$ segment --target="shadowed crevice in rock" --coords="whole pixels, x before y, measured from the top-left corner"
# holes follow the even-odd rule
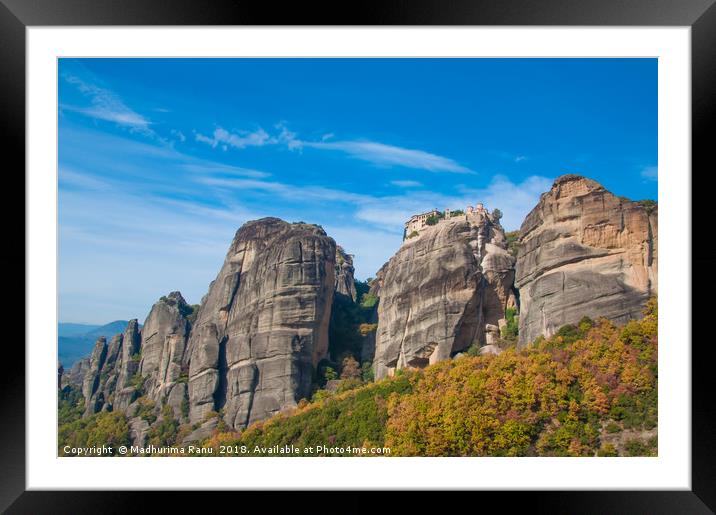
[[[474,343],[479,341],[480,331],[480,325],[482,317],[479,311],[480,307],[480,297],[479,293],[476,289],[473,296],[466,305],[463,315],[458,321],[456,334],[451,351],[451,356],[470,347]]]
[[[227,378],[228,368],[226,354],[226,344],[227,338],[225,337],[219,342],[218,361],[218,384],[216,390],[213,395],[214,399],[214,410],[218,412],[223,408],[226,402],[228,381]]]

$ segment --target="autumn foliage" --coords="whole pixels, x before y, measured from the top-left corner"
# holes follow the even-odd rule
[[[463,356],[418,370],[398,370],[395,376],[365,385],[361,378],[371,369],[363,370],[349,354],[343,360],[341,385],[334,391],[320,390],[311,402],[303,398],[294,409],[235,432],[221,422],[211,437],[197,444],[217,449],[223,446],[245,446],[251,456],[255,447],[294,445],[302,449],[317,445],[354,446],[378,446],[390,448],[390,456],[652,456],[657,454],[657,386],[658,318],[656,298],[648,302],[643,318],[619,326],[607,320],[583,318],[578,324],[561,327],[552,338],[541,338],[524,349],[508,348],[498,355]],[[102,412],[81,420],[82,395],[68,390],[61,395],[59,439],[61,445],[124,444],[129,441],[127,421],[123,414]],[[171,408],[163,406],[161,422],[149,432],[150,442],[156,445],[181,445],[184,436],[195,428],[174,423]],[[136,415],[154,423],[156,416],[153,404],[139,402]]]
[[[657,309],[655,300],[650,302],[644,318],[619,328],[604,318],[594,323],[586,319],[564,335],[541,340],[524,350],[508,350],[499,355],[457,359],[437,364],[415,378],[411,394],[389,398],[385,445],[392,448],[392,455],[426,456],[592,456],[600,452],[603,428],[610,423],[618,430],[645,431],[653,429],[657,422]],[[644,446],[644,454],[655,453],[655,440]]]
[[[576,325],[562,327],[553,338],[537,340],[533,345],[521,350],[509,349],[496,356],[463,357],[439,363],[420,371],[402,371],[395,377],[309,403],[303,403],[291,414],[281,415],[252,426],[242,433],[216,435],[209,443],[253,446],[290,445],[308,446],[334,442],[338,445],[378,445],[390,447],[392,456],[589,456],[652,455],[656,454],[657,390],[657,309],[655,300],[649,303],[643,319],[619,327],[604,318],[594,322],[585,317]]]

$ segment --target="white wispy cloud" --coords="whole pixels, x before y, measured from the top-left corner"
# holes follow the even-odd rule
[[[385,167],[397,166],[436,172],[445,172],[465,174],[474,174],[476,173],[452,159],[419,149],[411,149],[369,140],[332,141],[334,133],[323,134],[320,141],[309,141],[300,139],[296,133],[288,129],[286,122],[279,122],[275,126],[278,132],[270,134],[262,128],[252,131],[243,130],[232,132],[218,126],[210,137],[195,130],[195,140],[209,145],[213,148],[221,148],[225,150],[229,147],[240,149],[252,146],[258,147],[266,145],[285,145],[289,150],[300,151],[306,148],[342,152],[351,157]]]
[[[76,87],[82,93],[89,98],[91,106],[86,107],[67,105],[61,105],[62,109],[76,112],[86,116],[115,123],[135,131],[147,134],[153,134],[150,120],[128,107],[119,96],[110,90],[87,81],[75,75],[68,74],[64,76],[65,80]]]
[[[302,146],[302,142],[297,138],[297,133],[290,131],[284,122],[279,122],[281,123],[276,124],[276,128],[280,130],[279,134],[276,138],[272,138],[272,143],[276,143],[285,144],[289,150],[301,150]]]
[[[511,152],[505,151],[495,151],[494,154],[507,161],[515,163],[520,163],[529,160],[528,156],[520,153]]]
[[[146,177],[156,187],[146,190],[147,181],[127,181],[124,173],[98,177],[82,170],[65,167],[60,169],[61,293],[60,318],[82,320],[89,299],[93,299],[93,314],[99,319],[142,317],[159,295],[179,288],[191,302],[198,302],[216,273],[235,231],[246,221],[266,216],[277,216],[289,221],[300,219],[323,225],[329,235],[355,256],[356,275],[360,278],[371,277],[400,246],[403,223],[413,213],[432,208],[459,208],[482,201],[490,209],[497,207],[504,213],[503,224],[508,230],[516,228],[552,181],[543,177],[531,177],[518,184],[498,176],[487,187],[474,189],[455,187],[455,194],[437,194],[424,190],[408,190],[401,195],[380,196],[311,185],[296,185],[264,179],[263,172],[211,163],[173,161],[181,154],[169,149],[161,149],[142,168],[151,170],[165,160],[180,173],[191,173],[180,195],[174,196],[174,176],[166,176],[167,183],[160,188],[153,177]],[[139,148],[115,149],[118,155],[132,155]],[[111,295],[98,296],[97,290],[111,291]]]
[[[501,223],[506,230],[518,229],[527,214],[537,203],[541,194],[551,187],[552,179],[540,176],[532,176],[519,183],[513,182],[506,177],[497,175],[486,187],[479,188],[460,187],[457,194],[440,194],[424,191],[417,191],[398,196],[376,198],[361,204],[355,215],[356,219],[371,223],[391,232],[402,231],[403,223],[413,214],[434,208],[443,209],[447,207],[454,209],[463,209],[468,205],[475,205],[481,201],[489,211],[497,208],[504,214]]]
[[[215,148],[220,145],[241,149],[252,146],[260,147],[267,144],[272,143],[271,138],[264,129],[260,128],[254,131],[248,131],[230,132],[218,126],[214,131],[212,136],[206,136],[200,133],[195,134],[196,141],[206,143]]]
[[[160,295],[179,289],[191,303],[197,303],[206,292],[222,262],[235,231],[246,221],[263,215],[237,207],[219,207],[131,193],[114,188],[101,196],[60,189],[59,229],[61,241],[59,263],[61,280],[59,286],[61,320],[86,320],[102,322],[119,318],[143,318]],[[92,310],[87,309],[88,299],[92,299]]]
[[[422,183],[421,183],[417,181],[409,180],[394,180],[389,183],[395,186],[406,188],[409,188],[422,187]]]
[[[205,185],[236,190],[249,191],[259,191],[279,196],[284,199],[301,200],[312,200],[326,202],[338,202],[359,203],[368,201],[374,197],[320,186],[299,186],[280,182],[249,179],[242,179],[207,177],[198,177],[197,182]]]
[[[60,167],[58,171],[58,180],[60,187],[64,187],[68,186],[85,190],[94,191],[109,191],[113,185],[105,180],[89,175],[77,172],[66,167]]]
[[[642,178],[646,179],[650,181],[658,181],[658,166],[649,166],[642,169],[640,173]]]
[[[472,200],[471,205],[481,201],[490,209],[498,208],[503,214],[501,223],[506,230],[514,230],[519,229],[525,217],[537,204],[542,193],[549,191],[555,178],[540,176],[531,176],[518,183],[511,180],[507,176],[495,175],[487,187],[478,189],[466,189],[462,191],[470,196],[466,197]]]
[[[384,196],[375,196],[316,186],[301,186],[272,181],[249,179],[219,178],[211,176],[197,177],[196,181],[204,185],[246,192],[259,192],[280,199],[295,201],[312,201],[323,204],[333,202],[353,205],[354,210],[350,216],[358,222],[370,224],[386,232],[395,234],[402,233],[404,222],[413,214],[434,208],[443,209],[447,207],[454,209],[463,209],[468,205],[475,205],[481,201],[490,210],[498,208],[503,212],[502,225],[508,230],[518,229],[523,219],[537,203],[541,194],[551,187],[552,179],[540,176],[532,176],[517,184],[504,176],[497,175],[485,188],[456,187],[456,194],[443,194],[422,190],[410,190],[400,195]]]
[[[250,177],[251,178],[265,178],[270,176],[270,173],[258,170],[234,166],[226,165],[204,160],[196,159],[192,159],[191,161],[180,165],[184,170],[196,173],[211,175]]]
[[[330,141],[312,142],[302,141],[300,146],[323,150],[330,150],[343,152],[354,158],[369,162],[379,166],[399,166],[436,172],[447,172],[467,174],[474,174],[475,172],[461,165],[452,159],[421,150],[405,148],[372,141]]]

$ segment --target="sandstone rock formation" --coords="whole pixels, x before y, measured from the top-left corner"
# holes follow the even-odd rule
[[[154,304],[142,327],[141,338],[141,361],[138,372],[145,378],[144,389],[148,397],[160,404],[171,397],[177,398],[179,391],[185,391],[185,385],[179,381],[183,371],[187,375],[188,367],[181,368],[184,361],[187,342],[191,326],[186,317],[191,310],[180,293],[175,291],[164,297]],[[172,392],[176,388],[178,392]]]
[[[105,337],[99,337],[90,357],[78,361],[69,373],[69,382],[76,385],[81,377],[82,392],[85,399],[85,416],[104,410],[125,409],[140,393],[136,387],[130,384],[138,370],[139,362],[140,337],[137,320],[129,320],[124,332],[114,336],[108,345]]]
[[[202,302],[188,345],[190,419],[193,423],[202,421],[209,412],[221,410],[225,421],[230,427],[239,428],[293,406],[302,398],[310,395],[313,371],[318,361],[325,356],[328,348],[328,328],[332,298],[335,286],[336,244],[320,227],[303,223],[291,224],[275,218],[266,218],[246,223],[236,234],[220,272]]]
[[[345,296],[356,302],[357,298],[357,294],[355,285],[353,260],[352,256],[346,253],[342,247],[337,245],[336,247],[335,276],[335,290],[336,294]]]
[[[135,386],[131,384],[136,374],[138,373],[140,364],[139,359],[141,347],[141,338],[137,320],[135,319],[129,321],[122,337],[121,357],[115,372],[117,377],[113,402],[113,409],[124,409],[132,403],[140,393]]]
[[[471,346],[486,344],[485,329],[487,324],[497,325],[508,306],[514,306],[516,301],[512,290],[514,258],[507,252],[504,232],[496,219],[488,214],[472,214],[453,217],[421,230],[419,236],[406,239],[398,251],[380,271],[375,281],[375,291],[380,293],[374,367],[376,380],[389,375],[396,369],[407,367],[421,368],[430,363],[446,359]]]
[[[90,357],[88,356],[75,362],[69,371],[65,370],[63,371],[62,380],[62,386],[69,384],[80,388],[81,390],[83,384],[84,378],[90,365]]]
[[[635,202],[616,197],[595,181],[576,175],[565,175],[557,179],[550,190],[542,195],[538,204],[528,215],[521,226],[515,284],[520,293],[519,339],[521,345],[526,345],[540,335],[550,336],[562,325],[578,322],[584,315],[594,318],[604,316],[618,323],[640,316],[646,300],[657,292],[657,208],[652,210]]]
[[[341,359],[347,352],[373,365],[376,380],[405,367],[418,368],[460,355],[474,345],[481,354],[501,353],[501,331],[507,328],[506,307],[518,307],[521,346],[585,316],[604,316],[618,322],[639,316],[648,297],[657,293],[657,208],[615,197],[594,181],[573,175],[558,178],[522,224],[516,265],[497,215],[481,210],[455,216],[424,227],[406,239],[395,255],[377,272],[368,293],[378,300],[377,309],[358,306],[352,258],[318,226],[266,218],[246,223],[236,233],[222,267],[198,307],[189,306],[179,292],[172,292],[154,304],[141,330],[136,320],[131,320],[122,334],[98,339],[90,357],[77,361],[69,372],[58,368],[59,384],[80,388],[85,399],[85,417],[102,410],[122,410],[130,420],[132,442],[144,442],[153,427],[147,420],[168,416],[161,408],[166,404],[184,426],[183,441],[209,436],[221,423],[236,430],[292,407],[311,394],[318,363],[325,358]],[[140,403],[146,420],[136,415]],[[155,410],[148,418],[146,408]]]
[[[90,357],[89,368],[84,377],[82,387],[82,393],[85,400],[85,415],[90,415],[101,410],[105,403],[104,395],[101,388],[100,376],[107,354],[107,347],[106,338],[102,336],[97,341]]]
[[[179,292],[172,292],[154,304],[140,332],[137,320],[130,321],[124,333],[115,335],[109,342],[103,337],[98,340],[90,357],[77,362],[70,372],[58,372],[60,380],[80,386],[85,399],[85,416],[104,410],[122,410],[131,418],[133,441],[143,441],[149,425],[134,416],[137,398],[143,396],[154,402],[156,414],[164,403],[172,408],[176,419],[183,421],[188,409],[191,422],[202,422],[208,413],[221,410],[226,424],[238,428],[295,405],[297,401],[310,395],[315,367],[328,351],[328,327],[335,290],[348,302],[356,302],[352,258],[336,245],[319,226],[300,223],[291,225],[274,217],[246,223],[237,233],[221,270],[199,307],[194,325],[188,321],[193,312]]]

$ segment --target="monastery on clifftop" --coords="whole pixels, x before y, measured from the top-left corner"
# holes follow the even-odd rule
[[[467,206],[464,212],[460,211],[452,211],[447,207],[443,214],[435,208],[430,211],[418,214],[412,215],[409,220],[405,222],[404,239],[414,236],[427,226],[434,225],[440,221],[446,219],[456,216],[475,217],[482,217],[490,215],[484,207],[482,203],[478,203],[475,207],[471,206]]]

